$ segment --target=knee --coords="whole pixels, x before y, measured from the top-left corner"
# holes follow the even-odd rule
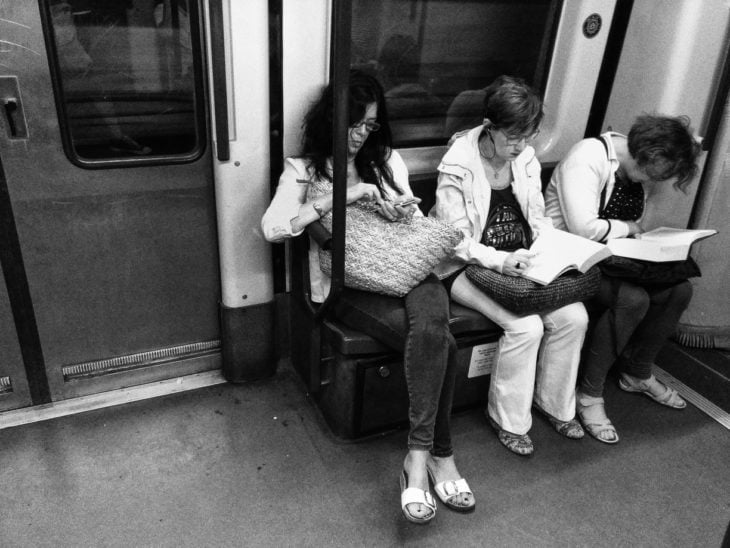
[[[449,329],[448,317],[437,315],[427,315],[415,319],[410,322],[410,328],[411,334],[419,337],[422,341],[426,341],[438,346],[444,345],[450,348],[456,346],[454,338]]]
[[[680,308],[685,309],[689,304],[693,295],[693,288],[691,284],[687,279],[685,281],[675,286],[673,286],[670,301]]]
[[[537,315],[528,315],[506,323],[503,327],[504,331],[504,336],[509,338],[518,339],[525,342],[538,342],[542,339],[544,332],[544,326],[541,317]]]
[[[566,323],[570,326],[573,331],[580,332],[584,332],[587,330],[589,323],[589,316],[584,306],[580,303],[575,303],[564,308],[566,313],[565,319]]]
[[[650,305],[650,295],[642,287],[631,284],[623,284],[618,294],[614,308],[627,313],[638,318],[643,318],[647,311]]]

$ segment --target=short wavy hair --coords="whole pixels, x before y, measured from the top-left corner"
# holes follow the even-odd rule
[[[512,134],[529,135],[537,132],[544,115],[542,99],[523,79],[505,75],[498,77],[485,89],[486,93],[483,104],[484,117],[489,119],[495,128],[505,130]]]
[[[637,117],[628,134],[628,146],[629,152],[638,165],[655,181],[665,181],[676,177],[675,186],[683,191],[698,171],[697,159],[700,152],[700,145],[694,137],[690,125],[690,119],[685,116],[672,117],[654,114],[644,114]]]

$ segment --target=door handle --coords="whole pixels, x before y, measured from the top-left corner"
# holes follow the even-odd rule
[[[8,130],[11,138],[17,138],[17,125],[15,119],[16,114],[18,107],[17,100],[14,98],[7,98],[3,100],[6,119],[8,126]]]
[[[25,114],[21,100],[17,76],[2,76],[0,79],[0,105],[2,105],[2,114],[8,137],[13,140],[18,139],[27,139],[28,133]]]

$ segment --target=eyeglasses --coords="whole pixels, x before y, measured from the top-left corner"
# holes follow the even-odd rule
[[[533,133],[527,136],[515,136],[509,135],[500,129],[499,131],[504,135],[506,145],[511,146],[516,146],[520,144],[524,139],[525,144],[529,144],[533,142],[538,136],[541,131],[537,130]]]
[[[368,132],[377,132],[381,127],[379,123],[367,120],[363,120],[349,126],[349,130],[358,130],[364,126]]]

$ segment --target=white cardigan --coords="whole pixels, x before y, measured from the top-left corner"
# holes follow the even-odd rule
[[[306,202],[309,183],[314,177],[312,170],[307,168],[307,160],[300,158],[287,158],[273,199],[262,219],[261,226],[265,239],[270,242],[280,242],[299,235],[304,231],[293,232],[291,224],[291,220],[298,216],[300,206]],[[330,290],[331,279],[321,271],[319,264],[318,245],[310,238],[309,263],[311,294],[313,302],[323,302]],[[393,150],[388,162],[393,174],[396,185],[404,192],[404,196],[413,196],[408,180],[408,170],[400,155]],[[394,200],[397,196],[384,184],[387,197]],[[415,215],[421,214],[419,209]]]
[[[556,167],[545,193],[546,212],[552,219],[555,227],[596,241],[626,237],[629,233],[629,226],[625,221],[598,219],[602,190],[606,189],[606,203],[608,202],[615,186],[615,174],[619,164],[613,144],[610,137],[619,133],[607,132],[602,135],[608,146],[608,150],[596,139],[585,139],[575,144]]]
[[[464,233],[465,239],[458,245],[454,257],[439,264],[435,270],[439,278],[444,278],[456,271],[466,263],[476,264],[501,272],[506,256],[510,253],[480,243],[488,217],[491,198],[491,188],[482,164],[478,147],[478,139],[483,127],[479,126],[459,135],[443,158],[438,168],[439,173],[435,204],[429,215],[452,224]],[[540,176],[541,168],[533,148],[528,146],[510,164],[513,180],[511,188],[535,238],[543,228],[551,226],[550,219],[546,217]]]

